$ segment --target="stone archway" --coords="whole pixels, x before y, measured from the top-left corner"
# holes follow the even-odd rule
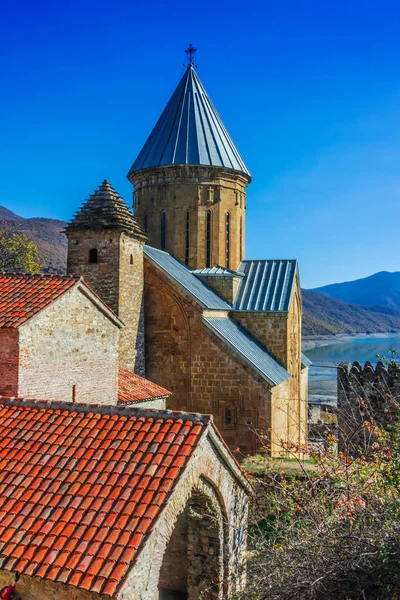
[[[224,596],[223,588],[224,584],[225,548],[225,539],[222,509],[216,499],[196,488],[192,493],[183,511],[177,519],[172,534],[166,547],[160,572],[159,583],[159,600],[222,600]]]

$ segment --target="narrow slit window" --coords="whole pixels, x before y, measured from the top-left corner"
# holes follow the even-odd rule
[[[76,401],[76,387],[75,383],[72,387],[72,402],[75,403]]]
[[[211,211],[207,211],[206,216],[206,267],[210,267],[211,265]]]
[[[89,252],[89,262],[90,264],[94,264],[98,263],[98,252],[96,248],[92,248]]]
[[[144,230],[147,234],[148,230],[148,218],[147,211],[144,215]]]
[[[161,216],[161,250],[166,250],[166,215],[165,211],[162,211]]]
[[[130,258],[130,265],[133,265],[133,256],[131,253]]]
[[[229,404],[224,407],[224,423],[225,427],[234,427],[235,423],[235,410],[233,405]]]
[[[189,210],[186,214],[186,229],[185,250],[185,264],[188,265],[189,263],[189,253],[190,233],[190,214]]]
[[[226,267],[230,269],[230,213],[226,213]]]
[[[240,246],[240,260],[243,260],[243,219],[241,215],[240,220],[240,242],[239,240]]]

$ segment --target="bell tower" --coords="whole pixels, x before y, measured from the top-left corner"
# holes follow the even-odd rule
[[[184,75],[141,151],[132,166],[127,176],[134,188],[133,201],[135,217],[148,236],[148,244],[170,253],[193,269],[218,265],[236,270],[244,256],[246,196],[246,188],[251,180],[251,175],[216,111],[196,72],[194,62],[194,49],[191,45],[187,51],[189,61]]]
[[[146,237],[130,210],[108,181],[104,180],[100,187],[86,201],[65,229],[68,240],[67,274],[82,276],[103,301],[111,307],[124,324],[120,334],[119,359],[120,366],[144,376],[144,329],[143,296],[144,279],[143,270],[143,247]]]

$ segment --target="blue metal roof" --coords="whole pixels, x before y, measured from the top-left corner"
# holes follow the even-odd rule
[[[180,164],[221,166],[242,172],[249,176],[249,172],[205,90],[193,66],[189,65],[183,77],[142,149],[128,173],[128,179],[132,172],[151,167]]]
[[[244,277],[243,273],[239,273],[228,268],[217,265],[213,267],[208,267],[197,269],[192,271],[194,275],[199,276],[211,276],[234,277]]]
[[[304,367],[309,367],[312,365],[312,361],[303,353],[301,353],[301,362]]]
[[[285,381],[290,378],[290,374],[261,346],[243,329],[234,321],[230,318],[226,317],[204,317],[203,322],[222,340],[243,360],[259,373],[262,377],[267,379],[271,384],[276,385]]]
[[[237,271],[245,275],[240,282],[237,290],[233,305],[233,310],[273,312],[277,311],[287,312],[289,309],[290,301],[297,268],[297,260],[247,260],[241,262]]]
[[[190,269],[178,260],[169,254],[158,249],[145,245],[144,250],[145,256],[160,268],[184,290],[187,292],[205,308],[217,310],[231,310],[230,306],[210,289],[206,284],[196,277]]]

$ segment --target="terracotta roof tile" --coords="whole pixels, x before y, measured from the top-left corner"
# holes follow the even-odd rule
[[[50,403],[1,399],[0,408],[0,567],[67,584],[103,594],[113,595],[119,590],[126,575],[165,506],[169,495],[179,480],[193,451],[209,424],[209,418],[198,415],[136,408],[80,406]],[[18,474],[15,469],[16,464],[22,468]],[[83,452],[84,441],[89,441]]]
[[[119,369],[119,379],[118,400],[120,404],[126,404],[135,403],[151,399],[162,398],[171,395],[171,392],[160,386],[136,374],[124,369]]]
[[[50,304],[68,290],[72,288],[80,279],[68,276],[42,275],[22,275],[0,274],[0,327],[6,327],[17,328],[32,316]]]

